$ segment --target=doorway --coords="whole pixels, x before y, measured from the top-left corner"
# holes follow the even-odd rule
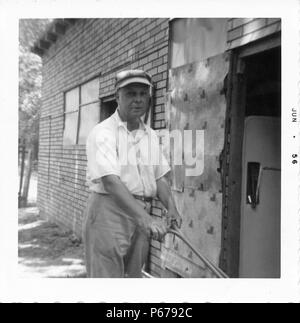
[[[221,167],[223,184],[222,248],[220,259],[220,267],[232,278],[246,277],[251,278],[271,278],[280,277],[280,220],[281,134],[281,35],[278,33],[232,51],[227,84],[227,105],[224,148],[221,158]]]
[[[281,65],[280,47],[245,58],[245,64],[246,94],[242,162],[241,220],[240,233],[240,251],[239,278],[280,278],[280,217],[281,175]]]

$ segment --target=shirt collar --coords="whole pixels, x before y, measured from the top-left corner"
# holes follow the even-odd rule
[[[125,124],[126,123],[122,121],[119,114],[119,108],[118,106],[114,114],[113,115],[113,116],[115,119],[118,125],[118,127],[124,127],[127,131],[127,128]],[[139,125],[140,127],[139,129],[143,130],[149,134],[149,127],[143,122],[141,118],[139,119],[140,123]]]

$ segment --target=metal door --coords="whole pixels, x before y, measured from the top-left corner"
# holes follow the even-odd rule
[[[245,119],[245,123],[243,151],[242,192],[241,215],[240,258],[240,278],[280,278],[280,214],[281,174],[280,169],[281,165],[280,136],[280,118],[256,116],[250,116]]]

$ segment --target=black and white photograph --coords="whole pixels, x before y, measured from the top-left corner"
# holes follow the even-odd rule
[[[168,295],[136,295],[128,300],[175,302],[173,287],[185,289],[178,302],[201,301],[238,302],[238,297],[233,295],[244,292],[251,301],[272,302],[272,289],[275,300],[282,290],[282,301],[297,301],[299,265],[299,203],[299,115],[299,15],[292,16],[290,24],[298,28],[293,41],[284,32],[293,26],[284,24],[291,7],[279,14],[282,4],[277,3],[267,15],[268,0],[262,2],[261,10],[235,8],[232,0],[222,15],[220,7],[216,12],[187,11],[165,10],[158,17],[151,11],[140,14],[120,10],[114,15],[111,7],[107,15],[78,13],[83,6],[79,0],[73,11],[51,11],[46,16],[43,7],[31,16],[27,12],[13,17],[15,51],[13,58],[15,84],[14,101],[15,128],[14,159],[9,162],[18,166],[4,171],[14,173],[14,187],[1,183],[2,198],[9,192],[16,206],[10,206],[10,226],[14,236],[9,247],[13,252],[8,258],[15,257],[9,276],[15,291],[32,281],[49,286],[61,286],[64,297],[50,293],[49,302],[69,299],[64,287],[79,283],[88,297],[71,295],[73,301],[108,301],[109,297],[115,301],[121,288],[121,301],[126,302],[125,293],[147,286],[169,286]],[[0,274],[0,283],[8,277],[6,268]],[[9,131],[4,128],[3,143],[9,139]],[[9,243],[8,230],[2,236],[5,245]],[[300,11],[300,4],[292,0],[295,11]],[[97,8],[101,8],[101,1],[90,1]],[[111,285],[111,291],[96,291]],[[9,82],[1,72],[1,83]],[[196,287],[201,290],[201,296],[196,297]],[[214,293],[209,286],[224,291]],[[2,23],[0,30],[3,35],[6,29]],[[35,296],[27,298],[39,302]],[[291,76],[290,85],[286,74]]]

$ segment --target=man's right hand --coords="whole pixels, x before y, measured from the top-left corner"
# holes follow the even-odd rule
[[[150,221],[149,226],[149,230],[151,235],[154,240],[159,240],[157,241],[163,242],[164,238],[167,233],[168,227],[167,229],[167,225],[162,221],[160,220],[156,220],[150,219],[153,221]]]

